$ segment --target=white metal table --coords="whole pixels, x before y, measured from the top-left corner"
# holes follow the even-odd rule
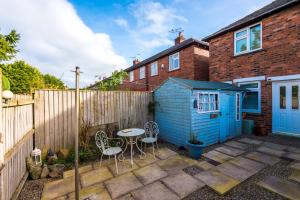
[[[125,148],[122,153],[123,159],[124,157],[123,153],[127,150],[128,145],[130,145],[131,166],[133,166],[133,148],[134,144],[135,144],[137,148],[141,153],[143,155],[145,155],[145,153],[139,148],[137,140],[139,136],[143,135],[145,132],[145,130],[144,129],[136,128],[129,128],[131,129],[127,129],[119,131],[117,133],[118,136],[123,137],[125,138],[126,144]]]

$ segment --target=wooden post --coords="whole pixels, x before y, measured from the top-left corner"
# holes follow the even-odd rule
[[[2,72],[0,67],[0,200],[4,200],[3,181],[3,177],[1,172],[4,166],[4,136],[2,132],[2,120],[3,122],[2,115]]]
[[[75,130],[75,199],[78,200],[79,200],[79,180],[78,161],[78,146],[79,128],[79,108],[80,104],[79,87],[80,69],[77,65],[75,72],[76,87],[75,100],[75,106],[76,110],[75,115],[75,119],[76,121],[74,123],[75,127],[74,132]]]

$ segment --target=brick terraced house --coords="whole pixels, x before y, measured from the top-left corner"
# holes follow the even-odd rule
[[[244,97],[242,106],[243,110],[246,114],[246,118],[254,120],[256,129],[260,134],[277,133],[296,136],[300,137],[300,109],[299,104],[300,94],[300,0],[276,0],[270,4],[235,22],[211,35],[207,36],[202,40],[209,42],[210,56],[209,77],[211,81],[219,81],[231,83],[246,87],[248,90]]]
[[[133,60],[133,65],[125,70],[129,74],[126,80],[125,79],[120,86],[120,90],[152,91],[154,89],[170,77],[177,77],[196,80],[208,80],[208,69],[209,47],[208,43],[191,38],[185,40],[184,36],[180,32],[179,35],[175,40],[175,45],[163,51],[140,62],[137,60]]]

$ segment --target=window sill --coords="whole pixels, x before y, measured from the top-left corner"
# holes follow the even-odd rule
[[[170,70],[169,68],[169,72],[171,72],[175,71],[180,70],[180,67],[178,68]]]
[[[250,55],[255,53],[264,51],[264,49],[260,48],[262,49],[259,49],[247,52],[238,54],[234,54],[233,56],[234,58],[246,55]]]
[[[145,78],[141,78],[138,80],[142,80],[146,78],[144,77]]]
[[[150,75],[150,77],[154,77],[159,75],[157,74],[155,75]]]

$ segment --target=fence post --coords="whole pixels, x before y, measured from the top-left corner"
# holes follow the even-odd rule
[[[4,166],[4,138],[3,138],[4,136],[2,132],[2,120],[3,122],[2,115],[2,71],[0,67],[0,200],[4,200],[3,182],[3,176],[1,174],[3,173],[1,173]]]

